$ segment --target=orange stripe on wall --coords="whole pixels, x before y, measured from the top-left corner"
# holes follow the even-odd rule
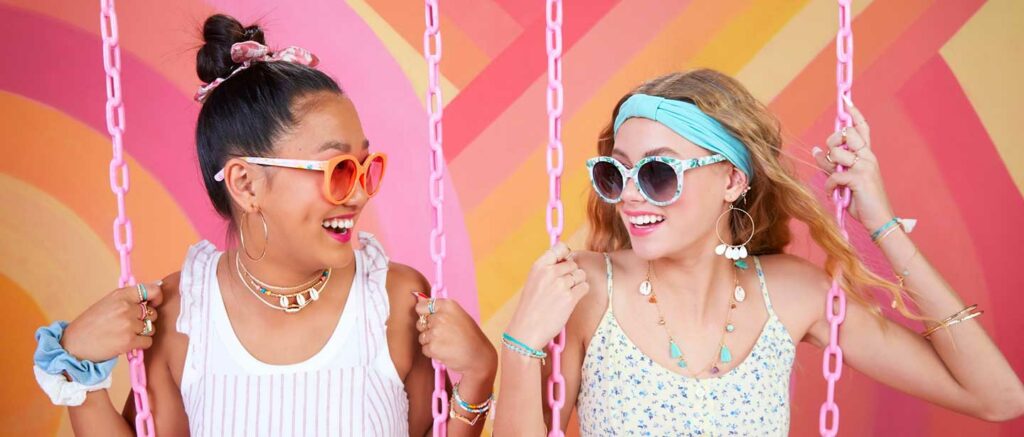
[[[441,69],[443,74],[458,88],[464,87],[489,63],[490,57],[474,43],[473,39],[459,28],[446,14],[446,8],[442,7],[441,14],[441,27],[443,58]],[[383,0],[366,0],[368,4],[382,16],[394,30],[422,55],[423,51],[423,34],[425,29],[424,10],[421,4],[412,4],[405,2],[391,2]]]
[[[48,398],[36,385],[34,375],[28,360],[33,354],[36,346],[33,334],[37,327],[51,323],[34,300],[17,284],[0,272],[0,289],[4,296],[4,312],[5,328],[0,330],[0,344],[4,344],[4,354],[0,355],[0,373],[5,375],[3,387],[0,391],[0,418],[0,427],[6,435],[53,435],[58,430],[62,413],[58,407],[53,406]]]
[[[9,153],[0,163],[0,171],[37,187],[70,208],[99,235],[104,236],[112,249],[112,221],[116,211],[115,197],[110,190],[108,171],[111,152],[109,138],[53,109],[12,94],[0,92],[0,130],[6,132],[6,142],[18,145],[18,153]],[[157,278],[180,267],[180,257],[197,238],[198,234],[164,187],[129,156],[128,161],[131,185],[127,200],[128,212],[132,220],[137,244],[133,254],[137,275],[144,278]],[[177,254],[172,258],[167,258],[167,253]]]

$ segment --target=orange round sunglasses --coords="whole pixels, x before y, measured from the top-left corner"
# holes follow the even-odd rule
[[[386,168],[387,156],[383,153],[372,153],[362,163],[353,155],[340,155],[325,161],[302,160],[281,158],[247,157],[239,158],[246,162],[259,165],[318,171],[324,172],[323,195],[328,201],[336,205],[344,203],[352,196],[357,182],[361,185],[368,196],[372,197],[379,191],[381,182]],[[225,177],[223,169],[215,175],[215,180],[223,181]]]

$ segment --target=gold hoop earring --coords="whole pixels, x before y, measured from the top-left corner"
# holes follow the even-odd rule
[[[752,239],[754,235],[754,221],[751,215],[744,210],[731,205],[729,209],[721,214],[716,222],[716,234],[720,240],[721,244],[716,247],[715,253],[726,258],[734,261],[738,261],[746,258],[749,254],[746,246]],[[745,242],[739,245],[733,245],[725,242],[719,231],[721,219],[733,211],[738,211],[747,216],[751,223],[751,234]]]
[[[260,257],[254,257],[250,255],[245,243],[244,233],[240,226],[239,231],[240,241],[243,252],[247,258],[254,262],[260,261],[265,256],[269,242],[269,230],[267,222],[261,210],[256,210],[257,213],[261,219],[263,226],[265,238],[265,242],[263,250],[259,256]],[[249,213],[244,213],[243,219],[246,223],[248,222],[247,217]]]

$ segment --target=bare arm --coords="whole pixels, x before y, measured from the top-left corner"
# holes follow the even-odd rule
[[[927,340],[918,333],[887,319],[881,323],[866,307],[849,302],[840,338],[845,360],[850,366],[891,387],[949,409],[989,421],[1009,420],[1024,414],[1024,389],[1019,378],[977,320],[968,321],[952,327],[948,331],[940,331]],[[924,316],[940,321],[964,308],[963,302],[922,255],[918,253],[907,267],[913,272],[907,279],[907,287],[917,291],[916,300]],[[890,260],[906,261],[916,250],[908,237],[900,231],[882,241],[882,246]],[[809,332],[811,342],[820,346],[828,343],[829,327],[822,310],[824,303],[822,299],[820,315]],[[819,295],[831,283],[824,273],[819,271],[814,287]]]
[[[543,255],[535,266],[523,291],[519,307],[508,330],[509,334],[535,348],[543,348],[548,340],[562,325],[561,311],[571,312],[564,324],[566,331],[565,348],[561,355],[561,372],[565,381],[565,402],[560,412],[561,427],[564,432],[575,407],[580,387],[585,350],[585,336],[591,331],[586,314],[595,299],[600,302],[601,296],[588,291],[604,285],[600,256],[592,253],[577,253],[572,261],[563,261],[552,265]],[[553,369],[551,360],[546,360],[543,367],[538,359],[527,357],[503,347],[501,357],[500,405],[495,418],[494,434],[500,436],[545,436],[551,419],[551,411],[547,401],[547,380]],[[580,283],[567,290],[559,289],[572,285],[558,283],[567,273],[572,271],[585,272]],[[544,320],[535,322],[531,319],[537,314]],[[580,303],[581,298],[589,301]]]
[[[527,357],[503,348],[501,354],[501,407],[495,418],[495,435],[540,436],[546,435],[551,422],[551,409],[547,401],[547,381],[553,370],[552,362],[547,359],[542,367],[539,360]],[[561,356],[561,372],[565,381],[565,403],[560,411],[561,429],[565,431],[577,401],[581,379],[581,370],[585,351],[581,339],[568,327],[566,344]]]
[[[1024,414],[1024,387],[1004,357],[976,319],[965,322],[932,336],[930,341],[888,320],[880,325],[863,306],[850,305],[840,340],[847,361],[855,368],[890,386],[950,409],[991,421],[1009,420]],[[878,159],[872,152],[870,127],[865,118],[852,104],[847,104],[853,119],[853,128],[834,133],[826,142],[830,150],[825,154],[819,149],[814,152],[818,165],[829,174],[825,187],[826,193],[843,185],[851,190],[853,199],[847,211],[870,231],[877,232],[894,217],[882,181]],[[890,228],[893,232],[877,241],[889,263],[901,271],[907,269],[905,287],[912,291],[921,313],[929,319],[942,320],[964,309],[964,304],[958,295],[926,259],[903,230]],[[828,326],[823,313],[811,330],[813,341],[819,344],[827,343]],[[847,171],[835,172],[835,164],[847,167]]]
[[[426,302],[415,297],[415,293],[429,290],[429,284],[422,274],[408,266],[392,263],[389,274],[388,285],[393,310],[389,326],[389,343],[396,342],[400,348],[392,347],[393,356],[401,355],[401,361],[411,363],[404,381],[410,400],[409,420],[410,435],[432,435],[433,418],[432,401],[435,380],[431,357],[435,357],[461,376],[458,393],[468,402],[481,403],[492,393],[497,361],[494,350],[474,320],[453,300],[438,300],[428,328],[416,324],[420,316],[417,311],[427,314]],[[480,436],[487,418],[482,414],[472,427],[457,418],[445,417],[449,436]],[[452,389],[450,383],[446,388],[446,399],[451,399]],[[475,414],[456,409],[464,417],[473,418]],[[459,408],[450,404],[448,408]]]
[[[137,347],[144,348],[148,391],[151,410],[160,414],[154,414],[154,423],[157,433],[162,436],[188,435],[188,422],[177,385],[171,375],[167,359],[172,336],[181,335],[174,332],[174,324],[179,310],[180,302],[177,290],[177,275],[172,275],[165,280],[163,285],[147,284],[150,306],[155,309],[153,318],[156,331],[152,338],[135,335],[141,325],[137,294],[134,288],[114,291],[80,316],[73,332],[65,337],[65,346],[72,355],[92,359],[96,354],[105,355],[111,350],[126,350]],[[130,392],[124,410],[119,412],[106,389],[89,393],[82,405],[68,408],[72,427],[76,436],[135,436],[133,397]],[[87,340],[91,338],[107,339],[102,342]],[[120,365],[128,365],[126,358]]]
[[[114,406],[107,390],[100,390],[89,393],[82,405],[75,407],[69,407],[69,414],[72,427],[75,435],[80,437],[97,436],[135,436],[134,429],[129,423],[117,410]]]

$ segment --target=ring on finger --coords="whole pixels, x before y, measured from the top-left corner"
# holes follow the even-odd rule
[[[826,159],[829,164],[835,164],[830,155],[831,155],[831,151],[830,151],[826,153]]]
[[[428,312],[431,316],[432,315],[436,313],[436,308],[435,306],[436,302],[436,298],[431,297],[428,301]]]
[[[417,323],[425,327],[427,326],[428,322],[428,315],[420,315],[418,319]]]
[[[143,283],[138,283],[136,286],[140,302],[144,302],[148,301],[148,292],[146,288]]]
[[[841,130],[841,135],[842,137],[841,144],[846,144],[847,142],[847,131],[848,127],[843,127]]]
[[[143,319],[144,325],[143,330],[138,333],[138,335],[143,336],[150,336],[154,333],[154,328],[153,321],[148,319]]]
[[[151,314],[151,309],[150,309],[145,301],[143,301],[139,303],[140,311],[140,315],[139,320],[144,320],[148,319]]]

